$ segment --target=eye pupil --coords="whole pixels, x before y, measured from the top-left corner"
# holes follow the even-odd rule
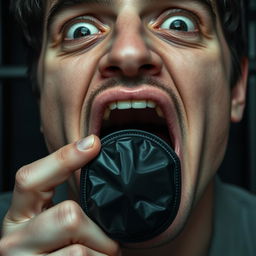
[[[74,38],[78,38],[86,36],[91,35],[91,34],[90,30],[86,27],[81,27],[77,28],[74,32]]]
[[[173,21],[170,25],[170,29],[174,30],[183,31],[188,31],[188,27],[186,23],[182,20],[177,20]]]

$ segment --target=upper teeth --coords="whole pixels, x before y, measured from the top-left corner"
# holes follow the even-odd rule
[[[110,116],[111,111],[117,109],[121,110],[130,109],[142,109],[151,108],[155,108],[157,113],[160,117],[162,117],[164,116],[162,110],[156,104],[156,103],[150,100],[129,100],[125,101],[119,101],[111,103],[109,105],[106,109],[104,115],[104,120],[108,120]]]

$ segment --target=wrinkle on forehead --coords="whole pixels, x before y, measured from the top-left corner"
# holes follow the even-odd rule
[[[129,2],[131,0],[71,0],[67,1],[63,0],[49,0],[48,2],[47,0],[47,5],[48,9],[55,5],[55,4],[60,3],[60,4],[63,2],[72,4],[89,3],[99,4],[104,5],[108,5],[108,6],[114,3],[117,4],[123,2],[121,1],[125,1]],[[212,8],[215,12],[216,10],[216,0],[202,0],[200,1],[205,2],[212,6]],[[147,4],[151,2],[153,2],[156,0],[136,0],[138,1],[147,2]],[[173,0],[169,0],[171,1]]]
[[[66,5],[71,4],[69,5],[74,4],[88,3],[92,4],[109,5],[113,4],[113,2],[117,3],[121,1],[122,0],[68,0],[51,0],[49,1],[48,2],[48,8],[50,8],[55,5],[58,4],[62,4],[62,3]]]
[[[58,4],[59,5],[63,4],[64,6],[66,5],[68,6],[76,4],[89,3],[105,5],[110,5],[114,2],[121,1],[119,0],[51,0],[47,1],[47,10],[54,8],[54,6]]]
[[[83,3],[81,2],[86,3],[109,3],[117,0],[70,0],[70,2],[79,3]],[[62,0],[53,0],[48,2],[51,4],[49,5],[53,5],[57,3],[57,2],[61,2],[60,3],[64,1]]]
[[[48,1],[47,2],[47,6],[45,18],[45,22],[48,30],[49,25],[52,21],[61,11],[69,8],[76,5],[85,4],[94,4],[102,6],[110,7],[114,5],[125,4],[130,4],[139,3],[136,1],[139,1],[140,5],[144,5],[148,6],[151,3],[156,3],[160,0],[50,0]],[[190,1],[196,3],[206,6],[207,6],[209,12],[212,16],[212,17],[216,16],[217,12],[215,8],[215,4],[216,0],[178,0],[180,1],[184,3],[189,3]],[[178,1],[176,0],[166,0],[166,2],[172,2]]]

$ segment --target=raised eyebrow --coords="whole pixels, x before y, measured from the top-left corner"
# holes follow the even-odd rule
[[[57,0],[52,6],[49,11],[47,16],[46,17],[46,28],[48,32],[50,29],[51,24],[53,23],[55,18],[64,10],[65,10],[69,7],[75,6],[83,3],[92,4],[96,4],[108,6],[108,7],[112,5],[115,0]],[[213,19],[216,19],[215,0],[187,0],[190,1],[196,2],[198,3],[205,7]],[[146,0],[149,2],[153,2],[156,0]]]
[[[54,21],[55,18],[64,10],[65,10],[69,7],[75,6],[83,3],[92,4],[97,4],[102,5],[109,6],[112,4],[113,0],[57,0],[52,6],[49,11],[47,16],[46,17],[46,27],[48,32],[49,30],[51,25]]]
[[[198,2],[200,3],[206,7],[213,18],[216,18],[216,1],[214,0],[195,0],[193,1]]]

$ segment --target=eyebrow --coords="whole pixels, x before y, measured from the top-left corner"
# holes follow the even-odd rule
[[[205,8],[213,20],[215,21],[217,17],[216,2],[215,0],[190,0],[196,3],[198,3],[204,7],[205,7]]]
[[[52,6],[50,9],[49,13],[46,18],[46,27],[48,32],[50,30],[49,29],[54,20],[59,14],[60,13],[65,10],[69,7],[75,6],[81,4],[94,4],[106,6],[108,7],[112,5],[115,0],[57,0]],[[211,17],[215,19],[216,17],[216,11],[213,5],[214,5],[215,1],[212,3],[213,0],[188,0],[197,3],[205,7],[211,16]],[[150,2],[155,0],[148,0]]]
[[[65,10],[69,7],[70,7],[85,3],[90,4],[95,4],[109,6],[112,4],[113,0],[57,0],[50,9],[49,13],[46,18],[46,26],[48,31],[51,24],[52,24],[56,16],[64,10]]]

